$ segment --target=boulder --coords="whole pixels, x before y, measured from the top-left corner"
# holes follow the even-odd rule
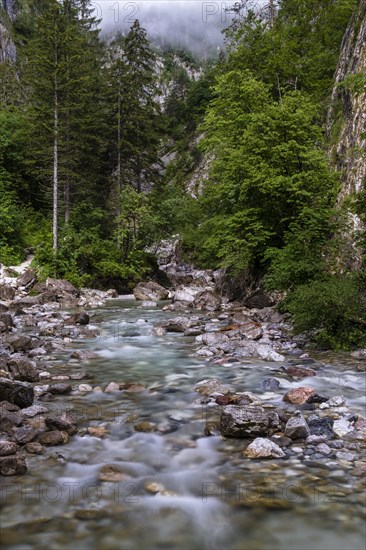
[[[195,322],[188,318],[188,317],[183,316],[179,316],[173,319],[170,319],[166,322],[160,324],[162,325],[159,325],[163,327],[169,332],[184,332],[195,323]]]
[[[292,366],[287,367],[282,370],[291,377],[296,378],[300,378],[311,377],[316,376],[316,371],[312,369],[308,368]]]
[[[216,311],[221,309],[221,299],[215,292],[208,290],[204,290],[195,296],[193,303],[194,308],[206,311]]]
[[[84,312],[79,312],[81,313],[76,313],[72,315],[72,316],[65,320],[65,324],[78,325],[84,325],[84,326],[89,324],[90,319],[88,314]]]
[[[251,309],[255,308],[260,309],[273,306],[274,305],[274,301],[266,294],[262,291],[258,290],[245,299],[244,304],[247,308]]]
[[[311,435],[321,436],[325,436],[328,438],[334,437],[334,433],[333,429],[334,421],[332,418],[328,417],[320,418],[314,415],[313,417],[309,417],[307,423],[309,427]]]
[[[26,473],[27,467],[24,457],[17,455],[8,456],[0,457],[0,475],[6,476],[19,475]]]
[[[4,343],[11,347],[14,351],[18,352],[19,351],[26,352],[31,349],[32,345],[32,341],[31,337],[24,334],[14,333],[6,334],[3,339]]]
[[[296,411],[294,415],[290,418],[286,424],[285,431],[285,436],[286,436],[292,439],[306,439],[310,434],[310,430],[308,424],[303,416],[300,411]]]
[[[80,291],[73,286],[69,281],[49,278],[46,281],[47,289],[52,291],[54,293],[61,296],[69,294],[75,297],[80,297]]]
[[[77,425],[76,420],[71,413],[64,412],[60,416],[48,417],[44,420],[46,425],[49,430],[56,430],[63,431],[70,435],[74,435],[77,431]]]
[[[229,405],[222,408],[220,426],[221,434],[227,437],[235,437],[244,438],[265,435],[270,435],[274,432],[280,430],[280,421],[278,415],[273,411],[268,411],[262,407],[257,405],[253,406],[241,406]]]
[[[24,445],[34,440],[37,434],[37,431],[33,428],[32,427],[27,425],[28,426],[22,426],[14,430],[14,438],[16,442],[20,445]]]
[[[202,395],[208,396],[214,394],[222,394],[222,395],[230,393],[230,388],[222,383],[220,380],[214,378],[212,379],[206,379],[199,382],[195,386],[194,390]]]
[[[9,330],[10,328],[14,326],[13,319],[10,313],[6,312],[0,312],[0,322],[3,323],[4,327],[5,327],[5,331]]]
[[[27,290],[31,289],[37,281],[37,277],[36,272],[32,269],[27,269],[24,273],[19,276],[17,280],[18,286],[23,287]]]
[[[281,448],[277,444],[270,440],[265,438],[256,438],[247,448],[244,452],[244,455],[250,458],[281,458],[285,456],[285,454]]]
[[[185,288],[182,288],[175,291],[172,298],[173,302],[183,302],[188,306],[192,305],[195,299],[195,297],[198,291],[195,291],[189,287]]]
[[[8,362],[7,367],[9,371],[12,375],[14,379],[22,381],[31,382],[36,382],[39,378],[39,374],[34,362],[28,359],[21,356],[13,356]]]
[[[49,386],[49,391],[51,394],[58,395],[62,395],[70,393],[72,391],[72,387],[70,384],[62,383],[56,383],[58,384],[53,384]]]
[[[12,286],[4,284],[0,285],[0,300],[13,300],[15,296],[15,290]]]
[[[145,301],[158,301],[167,299],[169,295],[169,291],[157,283],[151,281],[149,282],[141,282],[137,285],[133,291],[136,300]]]
[[[17,452],[18,448],[17,444],[13,442],[5,440],[0,440],[0,457],[5,456],[13,455]]]
[[[53,446],[67,443],[69,439],[69,435],[66,432],[57,430],[53,430],[53,431],[44,432],[39,438],[39,442],[43,445],[48,446]]]
[[[25,382],[15,381],[3,378],[0,378],[0,401],[7,401],[18,406],[22,408],[30,407],[33,403],[34,399],[34,393],[33,389],[31,385]]]
[[[301,405],[306,403],[310,397],[314,396],[316,392],[313,388],[307,387],[300,387],[289,391],[283,396],[283,401],[288,402],[295,405]]]

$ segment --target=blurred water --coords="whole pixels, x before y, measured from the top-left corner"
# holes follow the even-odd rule
[[[82,342],[76,341],[55,357],[53,373],[60,374],[82,370],[88,372],[90,384],[103,386],[112,381],[143,384],[148,391],[110,393],[94,392],[80,396],[58,397],[48,405],[52,411],[70,409],[78,416],[80,433],[65,446],[48,448],[45,455],[28,458],[29,474],[18,478],[2,478],[2,504],[1,539],[2,547],[14,550],[41,549],[159,549],[298,550],[340,549],[361,550],[365,549],[364,487],[362,478],[353,476],[352,468],[325,458],[323,467],[310,467],[297,457],[279,461],[251,461],[242,457],[243,441],[204,436],[205,421],[219,418],[219,408],[201,405],[193,388],[196,382],[208,377],[217,377],[237,391],[252,391],[271,404],[280,403],[283,394],[263,393],[261,383],[268,375],[287,381],[278,371],[279,365],[252,359],[238,363],[219,365],[191,356],[196,346],[194,340],[172,332],[161,338],[148,335],[154,323],[173,316],[159,309],[138,309],[136,303],[113,300],[103,309],[97,311],[93,321],[101,330],[99,338]],[[309,384],[329,396],[342,393],[354,411],[364,413],[365,375],[360,368],[361,362],[340,354],[322,354],[318,358],[325,362],[317,377],[290,383],[292,387]],[[72,351],[79,348],[96,350],[99,358],[86,362],[67,362]],[[100,467],[108,464],[119,468],[121,479],[100,482]],[[104,427],[107,433],[101,440],[84,432],[88,426]],[[135,432],[135,425],[152,422],[154,433]]]

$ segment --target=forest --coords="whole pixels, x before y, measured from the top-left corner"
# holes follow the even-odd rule
[[[0,263],[16,266],[32,251],[39,278],[56,277],[68,280],[77,287],[113,288],[126,293],[141,280],[156,276],[154,248],[161,240],[179,234],[184,257],[198,267],[223,270],[235,282],[238,299],[244,288],[263,288],[280,296],[280,309],[293,315],[295,331],[308,333],[318,346],[345,350],[366,345],[366,240],[364,231],[358,231],[351,237],[362,258],[355,266],[349,240],[349,213],[366,223],[365,181],[362,190],[341,202],[342,174],[334,151],[345,116],[340,105],[333,106],[333,125],[326,127],[335,75],[344,32],[364,5],[356,0],[282,0],[275,11],[257,13],[237,4],[237,14],[224,32],[226,48],[217,58],[205,61],[177,48],[156,46],[136,19],[127,34],[103,35],[89,0],[20,0],[16,17],[11,23],[1,11],[16,48],[16,60],[6,59],[0,65]],[[366,78],[362,72],[342,81],[342,89],[358,95],[365,92]],[[186,187],[195,171],[205,160],[208,167],[193,190]]]

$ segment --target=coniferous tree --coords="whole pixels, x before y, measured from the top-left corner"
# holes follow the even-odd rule
[[[30,150],[34,175],[39,181],[47,201],[49,196],[51,175],[53,183],[53,249],[58,250],[58,223],[62,211],[67,224],[69,220],[72,203],[86,196],[95,195],[98,191],[98,181],[100,170],[100,144],[99,140],[102,110],[99,77],[102,53],[95,27],[97,23],[88,9],[88,1],[64,0],[60,2],[48,0],[47,4],[36,19],[34,32],[23,50],[23,64],[26,68],[26,78],[29,101],[29,112],[33,125]]]

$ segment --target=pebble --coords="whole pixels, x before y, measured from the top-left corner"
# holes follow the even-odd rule
[[[93,391],[93,387],[91,385],[87,384],[79,384],[81,385],[77,386],[78,391],[83,392],[89,392]]]
[[[316,451],[324,455],[328,455],[332,452],[330,447],[326,444],[324,443],[322,443],[318,445],[317,444]]]
[[[336,457],[341,460],[349,462],[355,461],[357,457],[355,454],[346,452],[345,452],[340,451],[336,453]]]

